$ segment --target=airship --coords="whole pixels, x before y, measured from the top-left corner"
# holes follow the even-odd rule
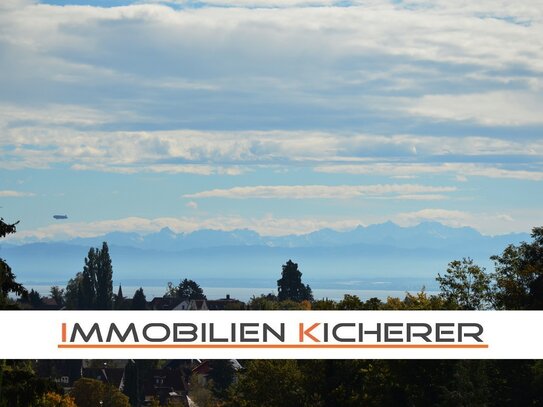
[[[54,215],[53,218],[59,220],[64,219],[68,219],[68,216],[66,215]]]

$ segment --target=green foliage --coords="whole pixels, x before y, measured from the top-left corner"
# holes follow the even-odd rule
[[[66,287],[64,297],[64,301],[67,308],[73,310],[80,309],[79,301],[81,297],[80,293],[81,289],[83,276],[81,272],[78,272],[74,278],[70,279]]]
[[[147,307],[147,301],[142,287],[140,287],[134,294],[131,304],[131,310],[145,310]]]
[[[253,295],[247,304],[247,310],[274,310],[279,309],[277,297],[271,293],[266,295],[262,294],[257,297]]]
[[[208,379],[211,380],[211,387],[213,394],[217,397],[223,397],[225,394],[229,386],[233,383],[235,376],[235,370],[230,360],[211,360],[207,363],[209,363],[210,371],[208,375]]]
[[[138,368],[135,360],[130,360],[125,364],[124,377],[124,384],[123,393],[129,398],[129,402],[131,406],[136,406],[140,405],[141,399],[143,395],[141,395],[140,389],[142,385],[138,372]]]
[[[113,288],[112,279],[113,271],[108,247],[106,242],[104,242],[101,249],[97,248],[90,248],[84,264],[83,272],[77,273],[75,277],[69,280],[66,288],[64,300],[67,308],[70,309],[91,310],[95,309],[100,310],[109,310],[113,309]]]
[[[138,359],[136,360],[130,360],[125,364],[124,379],[124,386],[123,393],[127,396],[130,405],[135,406],[143,405],[145,395],[143,391],[145,382],[151,380],[152,380],[152,370],[158,367],[159,360],[146,360]]]
[[[246,365],[244,372],[239,375],[238,382],[234,384],[230,390],[228,401],[225,403],[225,407],[273,407],[277,406],[286,407],[297,407],[305,405],[306,398],[306,394],[304,390],[304,376],[298,366],[298,362],[294,360],[250,360]]]
[[[379,298],[373,297],[371,298],[370,298],[364,303],[363,308],[363,309],[368,310],[377,310],[381,309],[383,305],[382,301]]]
[[[109,310],[113,309],[113,286],[112,281],[113,271],[112,264],[107,243],[103,242],[101,250],[96,251],[97,258],[96,260],[97,264],[96,273],[96,309],[103,310]]]
[[[363,303],[358,296],[355,295],[345,294],[343,300],[340,301],[337,305],[337,309],[340,310],[360,310],[364,309],[364,305]]]
[[[312,303],[312,309],[315,310],[333,310],[337,309],[337,305],[335,301],[334,301],[327,298],[325,299],[317,300]]]
[[[35,374],[29,361],[0,361],[0,407],[34,407],[43,395],[49,392],[62,392],[58,386],[47,379],[40,378]]]
[[[20,284],[16,282],[16,277],[11,268],[4,259],[0,258],[0,309],[16,309],[17,307],[8,298],[8,294],[11,293],[24,297],[28,294],[26,289]],[[9,234],[12,234],[16,232],[16,226],[18,222],[12,224],[8,224],[4,222],[3,218],[0,218],[0,238],[2,238]]]
[[[59,393],[48,392],[41,397],[37,403],[35,407],[77,407],[74,399],[70,396],[57,394]]]
[[[298,264],[294,263],[290,259],[282,268],[282,277],[277,281],[278,295],[279,301],[290,300],[298,302],[306,300],[311,301],[313,300],[312,291],[309,285],[304,285],[301,280],[302,274],[298,269]]]
[[[43,303],[41,297],[39,293],[33,289],[29,292],[28,297],[28,301],[30,305],[34,308],[39,308]]]
[[[207,296],[205,296],[202,288],[193,280],[189,280],[185,278],[180,283],[178,286],[173,286],[172,282],[168,282],[168,288],[166,294],[168,296],[191,300],[205,300]]]
[[[101,405],[111,407],[130,407],[129,398],[118,390],[117,388],[94,379],[86,378],[81,378],[75,382],[70,395],[74,398],[78,407],[95,407]],[[100,404],[101,401],[104,404]]]
[[[440,273],[436,279],[440,285],[441,296],[449,305],[449,309],[474,310],[489,309],[492,300],[491,283],[491,276],[485,272],[484,268],[478,266],[469,258],[465,258],[460,261],[456,260],[449,263],[446,273],[442,277]]]
[[[533,241],[530,243],[524,242],[517,246],[511,245],[506,248],[501,255],[492,256],[495,266],[495,278],[496,282],[495,301],[498,309],[518,310],[527,309],[543,309],[543,227],[537,227],[532,230],[532,235]]]
[[[219,405],[221,405],[219,401],[213,394],[212,387],[213,383],[209,383],[205,385],[200,382],[200,378],[198,374],[194,374],[190,376],[189,389],[189,396],[192,401],[197,404],[198,407],[216,407]]]
[[[65,290],[61,289],[57,286],[53,286],[50,288],[50,292],[51,296],[56,302],[59,306],[63,306],[65,305],[64,300],[64,294]]]

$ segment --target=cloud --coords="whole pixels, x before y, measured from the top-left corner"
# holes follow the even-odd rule
[[[63,128],[50,129],[46,128],[21,127],[5,129],[0,136],[0,149],[5,153],[0,168],[49,168],[58,165],[68,165],[74,170],[90,170],[125,173],[149,172],[154,173],[188,173],[204,175],[239,175],[261,165],[294,166],[315,165],[317,171],[330,173],[383,174],[398,177],[409,175],[454,172],[460,174],[504,178],[541,180],[542,170],[519,168],[502,168],[498,165],[477,165],[468,161],[492,156],[493,161],[506,160],[508,156],[523,156],[527,159],[543,157],[543,140],[511,140],[486,137],[448,137],[405,135],[390,136],[342,132],[304,131],[209,131],[183,130],[157,131],[85,131]],[[455,159],[464,155],[466,163],[429,164],[424,161],[447,161],[448,157]],[[409,164],[401,161],[416,161]]]
[[[31,197],[35,196],[35,193],[29,192],[25,192],[10,190],[0,190],[0,197],[16,197],[14,198],[21,197]]]
[[[528,232],[534,227],[542,224],[543,220],[543,212],[539,209],[519,209],[515,208],[511,209],[506,213],[498,211],[489,211],[476,212],[461,210],[455,210],[440,208],[427,208],[421,210],[409,212],[402,212],[395,215],[391,216],[392,220],[402,226],[412,226],[424,221],[435,221],[451,227],[471,227],[487,235],[496,235],[514,232]]]
[[[440,192],[452,192],[456,191],[456,187],[415,185],[409,184],[387,184],[383,185],[360,185],[356,186],[348,185],[333,186],[323,185],[258,186],[238,187],[227,189],[217,189],[184,195],[185,198],[217,198],[240,199],[258,198],[259,199],[345,199],[359,197],[391,197],[397,199],[418,199],[427,200],[429,196],[425,193]],[[430,195],[430,198],[435,198],[435,195]]]
[[[191,209],[197,209],[198,207],[198,203],[194,201],[190,201],[186,203],[185,206]]]
[[[408,226],[420,223],[422,221],[436,221],[446,225],[458,227],[459,226],[468,226],[472,217],[474,216],[467,212],[457,210],[437,209],[424,209],[419,211],[402,213],[395,217],[399,224]]]
[[[372,164],[354,164],[344,165],[340,164],[334,165],[318,166],[314,169],[318,172],[352,174],[384,175],[397,178],[414,177],[418,175],[439,174],[448,173],[455,174],[458,181],[463,182],[467,181],[467,176],[475,176],[480,177],[539,181],[543,180],[543,170],[539,170],[507,169],[498,167],[494,165],[466,163],[447,163],[441,164],[419,163],[408,164],[402,163],[374,163]]]
[[[253,230],[263,235],[272,236],[307,233],[324,228],[331,228],[339,230],[351,229],[361,224],[360,219],[330,219],[301,217],[291,218],[278,218],[271,215],[258,218],[246,218],[239,216],[220,216],[207,218],[185,217],[163,217],[150,219],[138,217],[130,217],[118,219],[94,221],[90,222],[77,222],[57,223],[29,230],[19,228],[17,234],[7,238],[6,240],[22,242],[38,240],[59,240],[80,237],[93,237],[116,231],[123,232],[133,232],[143,234],[157,232],[166,226],[178,233],[184,232],[186,233],[204,229],[224,230],[247,229]]]
[[[96,124],[113,117],[120,128],[133,129],[143,124],[173,128],[172,124],[203,128],[279,128],[286,125],[290,128],[314,127],[316,121],[330,128],[340,121],[354,128],[387,118],[397,120],[399,104],[403,114],[453,120],[480,120],[486,123],[504,124],[541,123],[528,109],[531,104],[541,105],[540,92],[529,85],[539,81],[543,65],[543,51],[535,39],[541,36],[542,16],[538,6],[531,1],[508,2],[452,5],[445,2],[410,2],[307,0],[215,0],[206,2],[174,1],[163,4],[134,4],[121,7],[63,6],[11,1],[0,17],[0,40],[3,99],[19,102],[29,108],[66,103],[88,111],[74,115],[76,120]],[[485,103],[472,103],[473,110],[456,105],[467,98]],[[72,120],[51,114],[45,121]],[[469,95],[457,95],[459,88],[472,90]]]
[[[543,108],[543,98],[539,95],[525,92],[497,91],[495,92],[468,94],[426,95],[417,100],[409,100],[408,105],[403,108],[411,114],[425,116],[443,120],[465,120],[474,121],[484,125],[497,126],[502,125],[511,126],[543,124],[543,118],[540,112]]]
[[[33,107],[9,104],[0,104],[0,126],[15,125],[19,123],[30,124],[34,123],[41,126],[46,125],[52,125],[54,126],[61,125],[95,126],[115,121],[113,116],[100,110],[77,105],[53,104],[40,107]]]

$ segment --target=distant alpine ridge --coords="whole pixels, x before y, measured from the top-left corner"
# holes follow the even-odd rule
[[[114,232],[91,238],[78,238],[61,242],[39,242],[16,245],[5,243],[0,244],[0,256],[7,259],[20,280],[39,282],[65,281],[83,268],[83,259],[91,246],[98,246],[105,240],[109,244],[116,280],[133,282],[137,284],[151,281],[161,283],[187,277],[214,284],[250,284],[274,284],[280,273],[282,264],[291,259],[299,264],[305,280],[322,285],[327,281],[336,284],[369,281],[384,283],[403,280],[432,281],[438,272],[444,272],[449,261],[469,256],[482,266],[491,267],[490,256],[501,253],[507,245],[530,240],[528,232],[486,237],[470,227],[454,228],[435,222],[426,222],[410,227],[402,227],[390,222],[345,231],[325,229],[306,234],[275,237],[263,236],[251,230],[201,230],[189,233],[176,233],[168,228],[146,235],[134,233]]]

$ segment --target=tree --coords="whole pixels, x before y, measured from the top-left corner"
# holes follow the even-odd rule
[[[293,407],[306,406],[306,394],[304,390],[304,377],[298,366],[298,362],[294,360],[252,360],[247,362],[245,370],[239,377],[238,382],[234,384],[229,393],[229,397],[224,406],[229,407]]]
[[[491,257],[495,264],[495,273],[496,287],[495,298],[497,308],[502,309],[518,310],[525,309],[543,309],[543,227],[533,228],[531,236],[534,240],[530,243],[524,242],[517,246],[511,244],[504,250],[502,254]]]
[[[24,297],[28,294],[26,289],[20,284],[16,282],[16,277],[9,266],[4,259],[0,258],[0,309],[13,308],[17,307],[9,302],[8,298],[8,294],[11,293]],[[8,224],[4,222],[3,218],[0,218],[0,238],[2,238],[9,234],[12,234],[16,232],[16,226],[18,222],[14,224]]]
[[[225,395],[228,388],[233,382],[235,378],[235,372],[236,372],[231,360],[211,360],[208,362],[211,370],[208,375],[208,379],[212,380],[212,390],[215,396],[221,398]]]
[[[30,361],[0,361],[0,406],[5,407],[34,407],[39,399],[47,392],[62,392],[59,386],[47,379],[43,379],[37,376],[33,369]]]
[[[141,289],[136,290],[136,291],[132,299],[131,308],[133,310],[145,310],[147,306],[146,296],[145,295],[142,287],[139,288]]]
[[[100,310],[111,310],[113,307],[113,287],[112,278],[113,274],[112,263],[109,253],[109,249],[107,243],[103,241],[102,249],[97,251],[96,287],[96,308]]]
[[[65,395],[61,395],[57,393],[52,392],[48,392],[41,397],[35,407],[77,407],[74,400],[71,396]]]
[[[275,310],[279,308],[277,298],[274,294],[270,293],[266,295],[262,294],[258,297],[253,295],[247,304],[247,310]]]
[[[107,243],[103,242],[102,248],[90,248],[84,264],[83,271],[70,280],[66,288],[66,303],[68,308],[75,309],[90,310],[94,309],[103,310],[109,310],[113,308],[113,299],[112,266]]]
[[[57,286],[53,286],[50,288],[50,292],[51,296],[59,306],[64,306],[64,294],[65,290],[61,289]]]
[[[142,386],[142,384],[138,374],[138,368],[135,360],[130,360],[125,364],[124,375],[124,384],[123,393],[129,398],[129,402],[131,406],[141,406],[141,401],[140,389]]]
[[[71,395],[75,400],[77,407],[93,407],[101,405],[111,407],[130,407],[129,398],[121,392],[116,387],[103,383],[98,380],[87,378],[81,378],[75,382],[71,394]]]
[[[456,260],[449,263],[446,273],[442,277],[439,273],[436,279],[440,285],[441,297],[455,308],[465,310],[477,310],[486,309],[490,306],[491,300],[491,276],[485,272],[485,269],[478,266],[469,258],[465,258],[460,261]]]
[[[124,309],[126,300],[126,297],[124,297],[121,284],[119,284],[119,288],[117,294],[114,294],[113,299],[114,309],[116,310],[120,310]]]
[[[28,301],[32,308],[40,308],[43,304],[41,297],[39,293],[33,289],[29,292],[28,297]]]
[[[345,294],[343,300],[340,301],[337,305],[337,309],[342,310],[359,310],[364,309],[364,304],[360,299],[359,297],[355,295]]]
[[[172,283],[168,281],[168,289],[166,295],[179,298],[193,300],[205,300],[207,296],[205,296],[202,288],[193,280],[189,280],[185,278],[180,283],[178,286],[174,287]]]
[[[79,309],[86,310],[94,309],[96,304],[96,282],[97,260],[97,254],[94,248],[90,248],[87,257],[86,256],[79,289]]]
[[[277,281],[278,293],[278,301],[289,300],[300,302],[304,300],[312,301],[313,299],[311,288],[307,285],[304,285],[301,280],[302,273],[298,269],[298,264],[294,263],[290,259],[282,268],[282,277]]]
[[[81,291],[83,275],[81,272],[78,272],[75,277],[69,280],[65,290],[64,299],[67,308],[72,310],[81,309],[80,305]]]

